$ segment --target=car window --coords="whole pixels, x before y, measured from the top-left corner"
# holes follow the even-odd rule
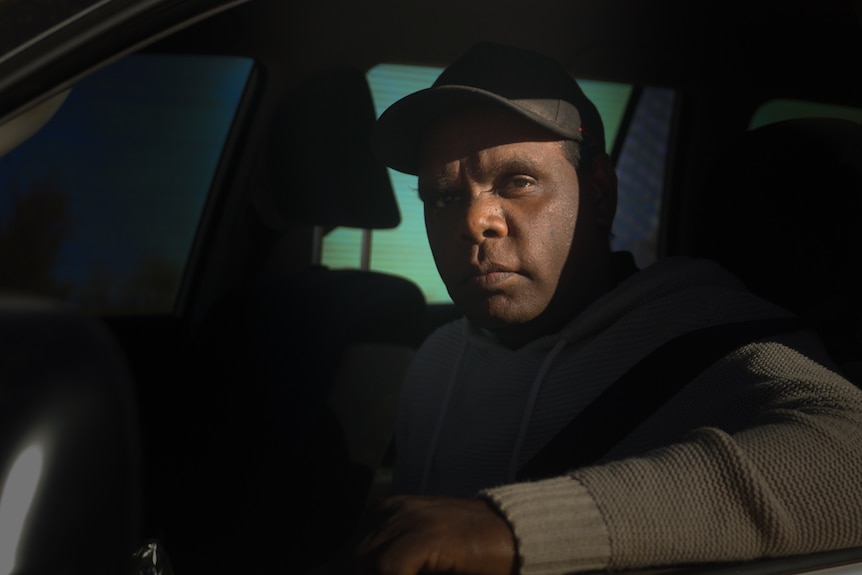
[[[100,314],[168,313],[172,312],[217,165],[253,65],[251,59],[160,54],[133,54],[90,76],[73,88],[63,105],[41,131],[0,160],[0,289],[35,293],[59,299],[80,310]]]
[[[603,117],[609,152],[619,139],[617,165],[619,176],[619,208],[614,228],[613,249],[632,251],[639,266],[651,263],[656,259],[658,219],[665,178],[665,162],[675,95],[672,90],[648,87],[635,89],[633,85],[580,79],[583,90],[598,107]],[[419,285],[429,303],[450,303],[451,299],[437,273],[425,235],[422,205],[416,193],[416,177],[389,170],[402,218],[401,224],[395,229],[374,231],[371,248],[370,268],[407,277]],[[396,100],[416,90],[430,86],[442,70],[441,68],[389,64],[380,64],[369,70],[367,77],[378,115]],[[362,230],[339,228],[329,233],[324,240],[322,263],[333,268],[358,267],[361,258]]]
[[[666,185],[666,173],[673,116],[677,100],[676,92],[670,89],[655,87],[643,87],[634,94],[629,104],[634,110],[625,134],[619,142],[621,152],[616,162],[618,181],[618,207],[613,229],[613,245],[614,249],[632,252],[638,266],[643,267],[653,263],[658,257],[658,238],[662,200]]]
[[[749,129],[754,129],[761,126],[787,119],[810,117],[830,117],[850,120],[862,124],[862,109],[849,106],[835,105],[826,103],[784,98],[767,101],[759,107],[752,116],[749,125]]]

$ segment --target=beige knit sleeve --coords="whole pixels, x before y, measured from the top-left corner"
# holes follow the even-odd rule
[[[559,574],[599,570],[656,568],[706,562],[733,561],[807,553],[862,545],[862,426],[862,393],[847,381],[788,347],[773,343],[748,346],[702,376],[681,398],[664,407],[633,441],[658,435],[686,418],[703,422],[700,427],[679,424],[688,431],[677,440],[607,462],[577,470],[571,476],[499,487],[485,492],[514,527],[523,574]]]
[[[513,527],[519,556],[522,563],[520,573],[527,575],[538,575],[601,570],[608,566],[610,551],[607,529],[596,505],[581,483],[569,477],[560,477],[541,481],[513,484],[483,491],[483,495],[488,498],[497,506]]]

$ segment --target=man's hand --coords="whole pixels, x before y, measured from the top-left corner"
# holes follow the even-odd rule
[[[509,524],[486,502],[480,499],[404,496],[385,499],[372,515],[370,528],[355,550],[350,574],[415,575],[421,573],[450,573],[464,575],[511,575],[517,571],[514,537]]]

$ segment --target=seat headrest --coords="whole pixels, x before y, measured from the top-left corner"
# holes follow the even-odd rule
[[[862,246],[862,126],[846,120],[826,118],[809,118],[783,121],[751,130],[717,159],[700,208],[695,250],[697,255],[712,258],[739,276],[754,292],[799,314],[809,314],[838,296],[856,299],[862,291],[857,284]]]
[[[272,128],[270,141],[269,168],[270,182],[276,205],[286,221],[332,228],[341,226],[368,229],[387,229],[396,227],[400,222],[400,214],[387,170],[373,154],[369,139],[376,115],[369,87],[363,72],[350,67],[335,67],[307,76],[292,89],[284,101]]]

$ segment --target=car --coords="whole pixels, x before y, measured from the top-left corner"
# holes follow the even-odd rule
[[[176,573],[307,572],[333,557],[351,540],[369,504],[386,491],[391,475],[395,398],[411,355],[434,329],[460,315],[439,280],[426,241],[414,178],[379,165],[366,140],[373,121],[393,100],[431,84],[441,69],[476,41],[491,40],[539,50],[562,61],[600,108],[621,188],[613,245],[632,252],[641,268],[670,255],[703,255],[719,260],[765,296],[814,321],[850,378],[862,372],[862,304],[858,281],[862,190],[858,128],[862,121],[862,98],[854,65],[862,59],[862,5],[855,1],[759,0],[697,3],[680,0],[580,0],[391,2],[380,0],[284,1],[278,0],[8,0],[0,4],[0,329],[4,346],[0,380],[0,572],[114,572],[150,561]],[[770,574],[862,571],[862,548],[727,565],[694,566],[677,572]],[[787,172],[776,196],[760,191]],[[780,150],[767,170],[763,149]],[[801,194],[817,184],[819,202]]]

